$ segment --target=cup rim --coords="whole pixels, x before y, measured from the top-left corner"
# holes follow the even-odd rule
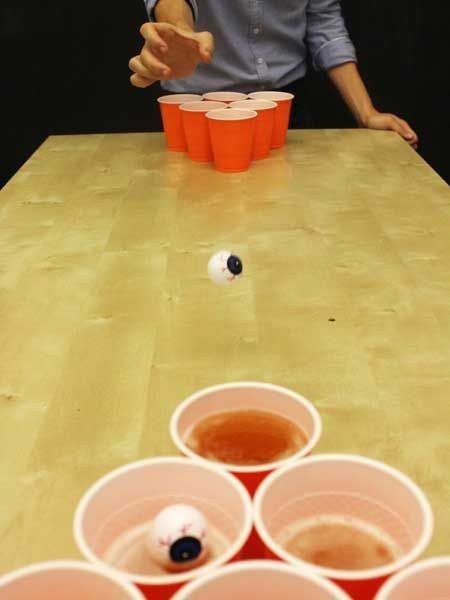
[[[425,559],[411,565],[399,572],[395,574],[385,582],[376,595],[375,600],[388,600],[389,594],[396,589],[397,586],[405,581],[412,575],[428,571],[438,566],[448,566],[450,573],[450,555],[442,555]]]
[[[311,402],[301,395],[294,391],[279,385],[254,381],[238,381],[210,386],[197,391],[185,398],[177,407],[172,414],[169,427],[172,440],[181,453],[199,462],[216,465],[229,472],[243,474],[269,472],[296,461],[310,453],[317,444],[322,434],[322,422],[319,412]],[[295,400],[307,409],[313,421],[313,433],[309,438],[307,444],[294,454],[284,459],[260,465],[235,465],[227,463],[212,461],[203,457],[192,450],[186,445],[178,431],[178,423],[184,411],[193,403],[205,395],[225,390],[237,389],[240,388],[254,388],[279,392]]]
[[[0,576],[0,590],[5,587],[25,577],[43,572],[64,570],[83,571],[96,574],[112,581],[127,594],[132,600],[144,600],[144,596],[137,587],[122,577],[118,576],[114,570],[102,565],[95,565],[87,562],[72,560],[55,560],[35,563],[17,569],[4,575]]]
[[[251,498],[245,487],[239,480],[223,470],[211,464],[204,464],[189,458],[170,456],[160,456],[162,457],[147,458],[124,465],[107,473],[95,481],[86,491],[80,500],[76,508],[73,523],[73,532],[76,544],[81,553],[90,563],[101,565],[112,571],[118,576],[129,580],[140,585],[153,586],[175,585],[180,583],[184,583],[192,579],[215,569],[228,562],[241,550],[249,536],[253,525],[253,515]],[[192,466],[207,470],[227,480],[236,491],[242,503],[244,511],[244,522],[235,541],[231,544],[229,548],[213,561],[194,569],[180,573],[164,575],[142,575],[117,568],[107,564],[95,553],[91,550],[90,546],[85,540],[83,532],[83,522],[85,513],[93,497],[112,480],[131,471],[150,465],[169,464],[167,463]]]
[[[356,454],[348,454],[331,453],[316,455],[286,466],[268,475],[258,487],[253,499],[253,514],[255,528],[265,545],[277,556],[289,563],[312,570],[319,575],[338,581],[354,581],[378,579],[396,572],[417,559],[423,552],[430,542],[434,526],[434,516],[429,502],[424,492],[415,482],[402,472],[380,461]],[[322,462],[344,462],[366,465],[382,471],[399,481],[412,493],[419,505],[424,519],[424,526],[419,540],[410,551],[396,561],[380,567],[357,570],[334,569],[315,565],[297,558],[288,552],[279,544],[273,540],[266,530],[261,514],[265,494],[272,484],[287,473],[311,464]]]
[[[244,104],[248,103],[249,107],[248,109],[257,111],[264,110],[268,110],[275,109],[277,106],[276,102],[269,100],[249,98],[245,100],[240,100],[233,102],[229,103],[229,108],[238,109],[246,109]]]
[[[188,598],[188,594],[194,592],[200,588],[206,583],[226,576],[231,573],[239,573],[245,571],[256,571],[265,570],[288,573],[302,577],[317,584],[319,588],[334,594],[337,600],[350,600],[350,597],[344,591],[331,581],[320,577],[308,570],[301,570],[294,566],[279,561],[262,559],[256,560],[244,560],[229,564],[202,577],[195,579],[188,584],[184,586],[172,597],[172,600],[184,600]]]
[[[208,112],[215,109],[224,109],[227,107],[227,103],[215,101],[205,100],[199,100],[197,101],[188,102],[180,105],[180,110],[185,112],[204,113]]]
[[[224,108],[210,110],[206,114],[207,118],[214,120],[231,122],[236,121],[245,120],[249,120],[257,117],[257,112],[252,110],[246,109]]]
[[[178,105],[189,102],[200,101],[202,100],[202,96],[198,94],[167,94],[157,98],[157,102],[161,104],[173,104]]]
[[[238,100],[243,100],[249,96],[245,93],[241,92],[229,91],[219,91],[212,92],[207,92],[202,94],[202,98],[206,100],[222,101],[229,102],[234,100],[220,100],[216,97],[228,96],[232,98],[237,101]],[[212,95],[215,98],[211,98]]]
[[[249,99],[264,99],[271,100],[277,102],[277,101],[292,100],[294,99],[294,94],[287,92],[280,91],[274,90],[257,91],[249,93],[248,96]]]

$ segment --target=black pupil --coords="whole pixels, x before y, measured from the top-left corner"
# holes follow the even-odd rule
[[[241,274],[242,272],[242,263],[240,259],[236,256],[232,255],[228,258],[227,262],[227,266],[229,270],[232,274],[236,276]]]
[[[196,559],[202,553],[202,547],[201,543],[197,538],[189,537],[184,537],[174,542],[170,548],[170,557],[173,562],[178,563],[182,563]]]

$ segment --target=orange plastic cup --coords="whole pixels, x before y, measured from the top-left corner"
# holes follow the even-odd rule
[[[277,107],[275,111],[275,118],[271,148],[274,149],[279,148],[285,145],[287,132],[289,124],[290,113],[292,106],[293,94],[285,92],[273,91],[257,91],[249,94],[249,98],[253,99],[273,101],[277,103]]]
[[[388,580],[380,590],[376,597],[376,600],[445,600],[450,598],[450,556],[442,556],[421,561],[405,569]]]
[[[159,104],[163,125],[165,135],[168,149],[172,151],[186,151],[186,142],[180,109],[180,105],[187,102],[200,101],[202,96],[194,94],[171,94],[162,96],[157,99]]]
[[[302,598],[306,600],[350,600],[349,596],[331,582],[320,578],[306,571],[302,572],[292,566],[275,561],[262,560],[238,562],[219,569],[215,572],[190,583],[183,588],[171,600],[229,600],[233,598],[256,598],[260,600],[298,600]]]
[[[52,562],[40,563],[17,570],[0,578],[0,600],[7,600],[111,600],[144,600],[142,593],[133,585],[108,570],[82,562],[74,561],[54,561]]]
[[[257,160],[266,158],[270,152],[272,141],[275,113],[277,106],[275,102],[264,100],[255,100],[249,99],[247,100],[234,102],[229,105],[230,108],[245,109],[253,110],[257,112],[257,116],[253,151],[253,160]]]
[[[197,162],[211,162],[213,157],[207,118],[205,117],[208,111],[228,107],[224,102],[205,101],[201,101],[186,103],[180,106],[187,147],[187,152],[190,159]]]
[[[256,492],[254,499],[254,521],[256,530],[266,547],[266,557],[281,559],[302,569],[308,569],[318,575],[332,580],[356,600],[372,600],[386,579],[414,561],[423,553],[430,541],[433,530],[433,515],[429,502],[419,487],[403,474],[380,462],[353,455],[330,454],[310,457],[274,472],[266,478]],[[352,570],[323,567],[300,559],[286,550],[279,540],[282,533],[299,523],[327,517],[357,521],[395,545],[399,550],[398,557],[391,562],[375,568]]]
[[[244,100],[248,97],[246,94],[237,92],[211,92],[203,94],[202,98],[205,100],[223,102],[227,104],[236,101]]]
[[[86,493],[77,507],[74,522],[74,534],[79,550],[88,561],[108,567],[119,576],[138,586],[147,598],[154,600],[167,600],[185,583],[231,561],[238,559],[252,529],[252,506],[250,497],[242,484],[231,475],[216,467],[179,457],[161,457],[135,462],[115,470],[98,480]],[[222,541],[222,550],[204,565],[179,573],[144,574],[136,568],[127,568],[127,559],[132,551],[137,549],[142,531],[162,509],[170,504],[191,504],[203,513],[210,527]],[[112,549],[124,562],[114,560],[113,567],[109,558]],[[128,545],[124,547],[119,543],[125,539]],[[117,564],[126,565],[119,568]]]
[[[215,168],[223,172],[237,172],[246,171],[250,166],[252,159],[257,113],[246,109],[232,109],[228,108],[209,111],[207,115]]]
[[[184,455],[202,462],[219,466],[237,477],[246,487],[250,494],[254,493],[257,487],[265,477],[274,470],[309,455],[318,442],[322,432],[322,422],[319,414],[311,402],[299,394],[287,388],[263,382],[233,382],[205,388],[191,395],[181,402],[172,415],[170,423],[170,432],[172,440],[180,452]],[[304,432],[308,439],[307,444],[292,456],[272,463],[257,465],[235,465],[211,461],[194,452],[185,442],[193,426],[203,419],[219,412],[239,409],[254,409],[265,410],[289,419],[298,425]]]

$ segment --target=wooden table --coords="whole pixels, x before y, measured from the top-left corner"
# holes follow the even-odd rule
[[[184,156],[166,152],[160,134],[67,136],[49,138],[2,191],[0,210],[0,571],[43,559],[77,556],[71,530],[74,507],[87,486],[106,471],[138,458],[175,452],[167,432],[172,409],[188,394],[204,386],[232,380],[263,380],[291,387],[313,400],[324,420],[324,434],[318,450],[362,453],[385,461],[405,471],[422,486],[433,503],[437,527],[429,553],[450,553],[450,197],[447,185],[394,133],[334,130],[290,133],[288,146],[243,174],[223,175],[208,166],[190,163]],[[218,289],[206,277],[206,263],[212,252],[230,247],[244,260],[244,277],[231,287]]]

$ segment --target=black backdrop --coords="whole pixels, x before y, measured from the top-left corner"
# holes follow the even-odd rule
[[[159,90],[155,87],[145,91],[132,88],[128,82],[128,60],[141,46],[138,30],[146,15],[141,0],[2,0],[0,7],[1,58],[2,71],[1,92],[2,105],[0,185],[6,182],[37,147],[49,134],[102,132],[149,131],[161,129],[155,98]],[[446,180],[450,182],[450,161],[448,149],[450,130],[449,38],[450,0],[342,0],[343,8],[352,38],[357,48],[362,72],[376,105],[381,109],[404,116],[419,133],[421,140],[420,153]],[[344,105],[323,74],[310,73],[309,84],[316,124],[320,127],[354,127],[353,122]]]

